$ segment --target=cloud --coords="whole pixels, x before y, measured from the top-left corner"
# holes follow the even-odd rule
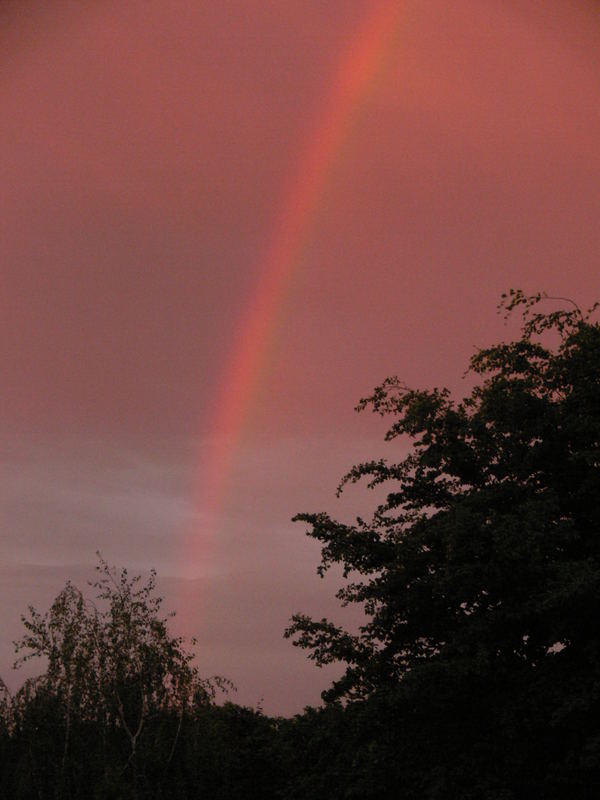
[[[14,688],[21,680],[20,675],[10,675],[11,641],[22,633],[18,619],[29,603],[44,611],[68,578],[84,589],[92,574],[97,549],[109,563],[137,572],[157,568],[166,610],[178,611],[173,624],[177,633],[198,638],[198,664],[203,674],[222,673],[239,685],[236,701],[253,704],[263,697],[265,709],[273,713],[292,713],[319,701],[319,694],[328,684],[330,672],[318,670],[282,636],[291,615],[298,611],[356,622],[356,613],[340,610],[333,596],[341,578],[337,573],[324,581],[315,576],[320,547],[289,520],[296,511],[340,507],[333,494],[338,477],[366,445],[333,438],[289,438],[241,442],[218,519],[198,506],[197,484],[203,473],[192,456],[199,451],[212,451],[213,441],[145,442],[144,447],[98,441],[4,440],[4,458],[0,466],[0,504],[3,509],[0,551],[2,564],[0,602],[7,625],[0,646],[0,673]],[[345,511],[347,516],[365,500],[350,496]],[[218,531],[208,542],[204,530]]]

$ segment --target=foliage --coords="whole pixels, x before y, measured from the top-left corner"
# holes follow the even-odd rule
[[[364,709],[388,709],[387,740],[392,739],[395,764],[404,764],[406,797],[580,797],[600,786],[600,326],[591,320],[598,303],[585,314],[576,306],[543,314],[541,303],[552,298],[512,290],[499,305],[506,314],[522,311],[521,337],[478,351],[469,363],[478,384],[458,403],[447,389],[415,390],[390,377],[357,406],[392,419],[385,438],[406,453],[399,461],[376,460],[354,466],[340,483],[339,492],[357,480],[388,491],[369,519],[346,525],[323,513],[297,515],[310,526],[308,534],[322,543],[321,575],[334,564],[341,564],[346,581],[336,594],[342,603],[363,606],[366,620],[355,633],[328,621],[297,614],[286,632],[319,665],[341,661],[346,672],[322,695],[327,702],[362,701]],[[412,791],[405,777],[421,777]]]
[[[15,645],[20,656],[15,666],[34,658],[46,658],[46,673],[25,683],[11,703],[12,724],[16,731],[30,741],[28,758],[33,776],[39,773],[53,779],[58,796],[66,796],[77,781],[78,766],[83,760],[80,746],[94,740],[98,758],[93,767],[104,785],[129,785],[134,798],[149,781],[160,784],[166,775],[178,743],[184,716],[214,700],[216,690],[232,686],[224,678],[202,679],[192,662],[194,655],[185,649],[183,639],[168,634],[167,619],[160,615],[162,598],[155,596],[155,571],[144,584],[139,576],[130,578],[125,568],[118,573],[99,557],[97,580],[91,584],[96,591],[95,601],[88,600],[69,581],[43,616],[31,606],[22,620],[27,633]]]
[[[16,662],[15,667],[33,658],[46,657],[48,665],[43,678],[45,687],[71,695],[76,692],[80,712],[95,718],[100,707],[103,713],[109,709],[121,717],[122,693],[134,686],[141,705],[149,709],[181,707],[190,704],[195,697],[213,699],[216,688],[227,684],[220,677],[212,680],[200,679],[196,668],[191,663],[195,655],[184,649],[184,639],[168,635],[167,618],[160,616],[162,598],[154,596],[157,575],[153,570],[145,584],[139,575],[129,578],[126,568],[118,573],[99,556],[98,579],[90,585],[97,590],[95,601],[86,599],[79,589],[68,582],[53,603],[50,610],[43,616],[30,605],[28,617],[21,617],[27,633],[15,646],[18,653],[25,651]]]
[[[221,707],[215,704],[216,691],[232,689],[231,681],[218,677],[201,679],[183,640],[168,633],[168,618],[161,615],[162,599],[155,594],[156,574],[152,571],[147,581],[111,567],[99,557],[92,601],[69,581],[44,615],[32,607],[22,619],[26,633],[15,645],[19,656],[16,666],[37,657],[45,661],[45,669],[39,677],[27,680],[13,698],[0,681],[0,800],[61,800],[71,798],[175,800],[203,796],[219,800],[280,799],[285,777],[276,745],[277,723],[257,711],[227,703]]]
[[[600,329],[577,309],[544,314],[534,311],[542,296],[530,298],[515,290],[502,303],[509,313],[521,305],[526,311],[521,339],[482,350],[471,359],[471,370],[483,379],[467,398],[456,404],[447,389],[411,390],[394,377],[387,380],[357,407],[395,418],[385,437],[389,442],[407,436],[413,447],[400,462],[375,461],[357,465],[345,476],[340,487],[367,478],[370,487],[392,484],[386,498],[367,523],[358,518],[356,525],[340,524],[325,514],[302,514],[295,517],[312,525],[309,534],[323,543],[321,573],[335,563],[343,564],[345,577],[363,576],[346,584],[337,594],[343,603],[363,603],[368,620],[355,636],[326,621],[296,615],[287,635],[299,635],[295,643],[310,650],[317,663],[346,662],[347,672],[326,695],[328,699],[365,697],[378,687],[393,684],[420,665],[434,661],[451,662],[454,669],[479,670],[485,663],[532,670],[546,661],[563,662],[575,657],[590,660],[596,636],[594,616],[598,610],[600,578],[599,504],[600,474]],[[545,333],[559,336],[555,349],[539,340]]]

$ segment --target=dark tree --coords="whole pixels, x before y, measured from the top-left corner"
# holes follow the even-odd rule
[[[411,749],[410,730],[419,742],[438,740],[437,770],[446,762],[454,784],[440,778],[441,796],[460,783],[460,771],[474,779],[474,759],[487,766],[480,771],[492,785],[500,770],[512,773],[516,794],[496,795],[484,788],[455,796],[524,796],[534,790],[548,797],[579,796],[599,778],[600,751],[600,326],[590,319],[598,304],[584,314],[574,305],[544,314],[545,295],[527,296],[513,289],[500,303],[506,314],[522,310],[522,333],[517,340],[480,350],[469,363],[479,381],[469,395],[457,403],[446,389],[413,390],[391,377],[358,405],[392,419],[385,438],[409,453],[396,463],[380,459],[353,467],[338,488],[365,479],[370,487],[385,486],[388,495],[369,518],[348,526],[323,513],[296,516],[311,526],[308,534],[323,543],[319,574],[339,563],[347,580],[337,594],[342,603],[363,605],[366,620],[357,632],[349,632],[330,621],[296,614],[286,633],[319,664],[345,663],[346,671],[323,696],[326,701],[377,699],[394,696],[392,718],[403,717],[403,747]],[[421,786],[414,795],[439,796]],[[433,781],[430,761],[423,769]]]
[[[201,679],[183,640],[168,633],[168,619],[161,611],[162,599],[156,596],[154,570],[146,581],[110,567],[100,558],[91,600],[68,581],[45,614],[31,608],[22,619],[26,633],[16,645],[20,657],[17,663],[39,657],[43,662],[40,676],[26,681],[12,697],[0,679],[0,800],[162,800],[207,797],[217,800],[282,800],[290,769],[280,756],[277,741],[279,721],[266,718],[261,711],[215,701],[215,692],[233,687],[223,678]]]
[[[69,581],[44,615],[30,606],[28,615],[21,617],[27,633],[15,645],[21,655],[16,665],[34,658],[45,659],[45,671],[35,679],[27,680],[11,702],[10,716],[13,731],[29,743],[23,768],[42,794],[42,783],[50,783],[58,797],[69,797],[83,781],[116,788],[135,798],[151,785],[155,792],[168,777],[169,769],[178,746],[184,718],[213,700],[216,689],[232,685],[222,678],[202,679],[193,663],[194,654],[186,649],[182,638],[169,635],[166,617],[161,615],[162,598],[155,596],[155,571],[144,583],[139,576],[130,577],[125,569],[117,571],[100,558],[94,600],[88,599]]]

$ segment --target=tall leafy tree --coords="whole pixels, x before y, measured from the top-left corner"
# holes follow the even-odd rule
[[[340,661],[346,671],[323,696],[327,700],[356,700],[409,679],[416,685],[425,673],[479,676],[520,676],[527,685],[528,675],[549,680],[545,691],[552,692],[559,674],[562,688],[552,705],[557,715],[572,716],[573,702],[592,707],[600,684],[600,325],[592,320],[598,304],[585,313],[568,301],[558,311],[544,312],[545,295],[528,296],[513,289],[500,303],[507,314],[522,311],[522,334],[517,340],[482,349],[471,358],[470,369],[479,380],[469,396],[456,402],[447,389],[416,390],[391,377],[357,405],[392,420],[385,439],[410,450],[400,461],[375,460],[352,467],[338,488],[366,479],[370,487],[384,486],[389,492],[369,518],[348,526],[323,513],[297,515],[296,519],[310,524],[308,534],[322,543],[321,575],[334,563],[342,566],[346,581],[337,595],[343,604],[362,604],[366,620],[357,632],[347,631],[333,622],[296,614],[286,633],[320,665]]]
[[[468,396],[457,402],[446,389],[413,390],[391,377],[358,405],[391,420],[385,438],[403,454],[398,461],[375,460],[352,467],[338,488],[360,481],[388,491],[369,517],[348,526],[324,513],[297,515],[310,526],[307,533],[322,543],[321,575],[333,565],[341,565],[345,581],[337,594],[342,603],[362,606],[366,621],[354,632],[329,621],[296,614],[286,633],[320,665],[341,662],[346,670],[322,696],[330,703],[347,702],[344,731],[357,725],[362,735],[351,747],[352,763],[346,796],[353,796],[358,769],[364,786],[376,786],[376,797],[512,800],[537,796],[557,800],[600,797],[600,334],[600,326],[592,319],[598,303],[585,313],[566,300],[557,311],[545,312],[546,295],[528,296],[514,289],[500,303],[506,314],[522,311],[521,337],[477,352],[469,363],[477,384]],[[331,752],[328,764],[346,753]]]

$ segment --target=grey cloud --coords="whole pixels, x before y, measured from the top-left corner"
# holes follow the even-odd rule
[[[292,713],[319,701],[319,692],[329,684],[330,673],[315,667],[282,636],[291,614],[300,611],[356,624],[356,613],[339,609],[333,595],[339,583],[339,574],[320,581],[315,573],[320,547],[289,520],[296,511],[328,509],[352,514],[359,496],[349,492],[347,504],[336,501],[333,493],[339,476],[357,457],[357,446],[322,437],[304,440],[289,438],[241,443],[231,472],[228,496],[218,520],[199,507],[197,485],[202,477],[194,453],[210,451],[213,442],[179,442],[165,448],[158,442],[141,447],[116,443],[11,442],[0,468],[2,585],[0,595],[5,635],[0,644],[0,675],[15,687],[22,677],[9,674],[13,656],[10,642],[21,634],[19,616],[30,602],[45,610],[68,578],[84,589],[92,573],[97,548],[110,563],[140,572],[156,567],[165,610],[175,610],[174,631],[198,639],[198,664],[203,674],[219,673],[230,677],[240,687],[235,701],[254,704],[263,697],[265,710],[274,713]],[[210,542],[203,528],[219,531]]]

